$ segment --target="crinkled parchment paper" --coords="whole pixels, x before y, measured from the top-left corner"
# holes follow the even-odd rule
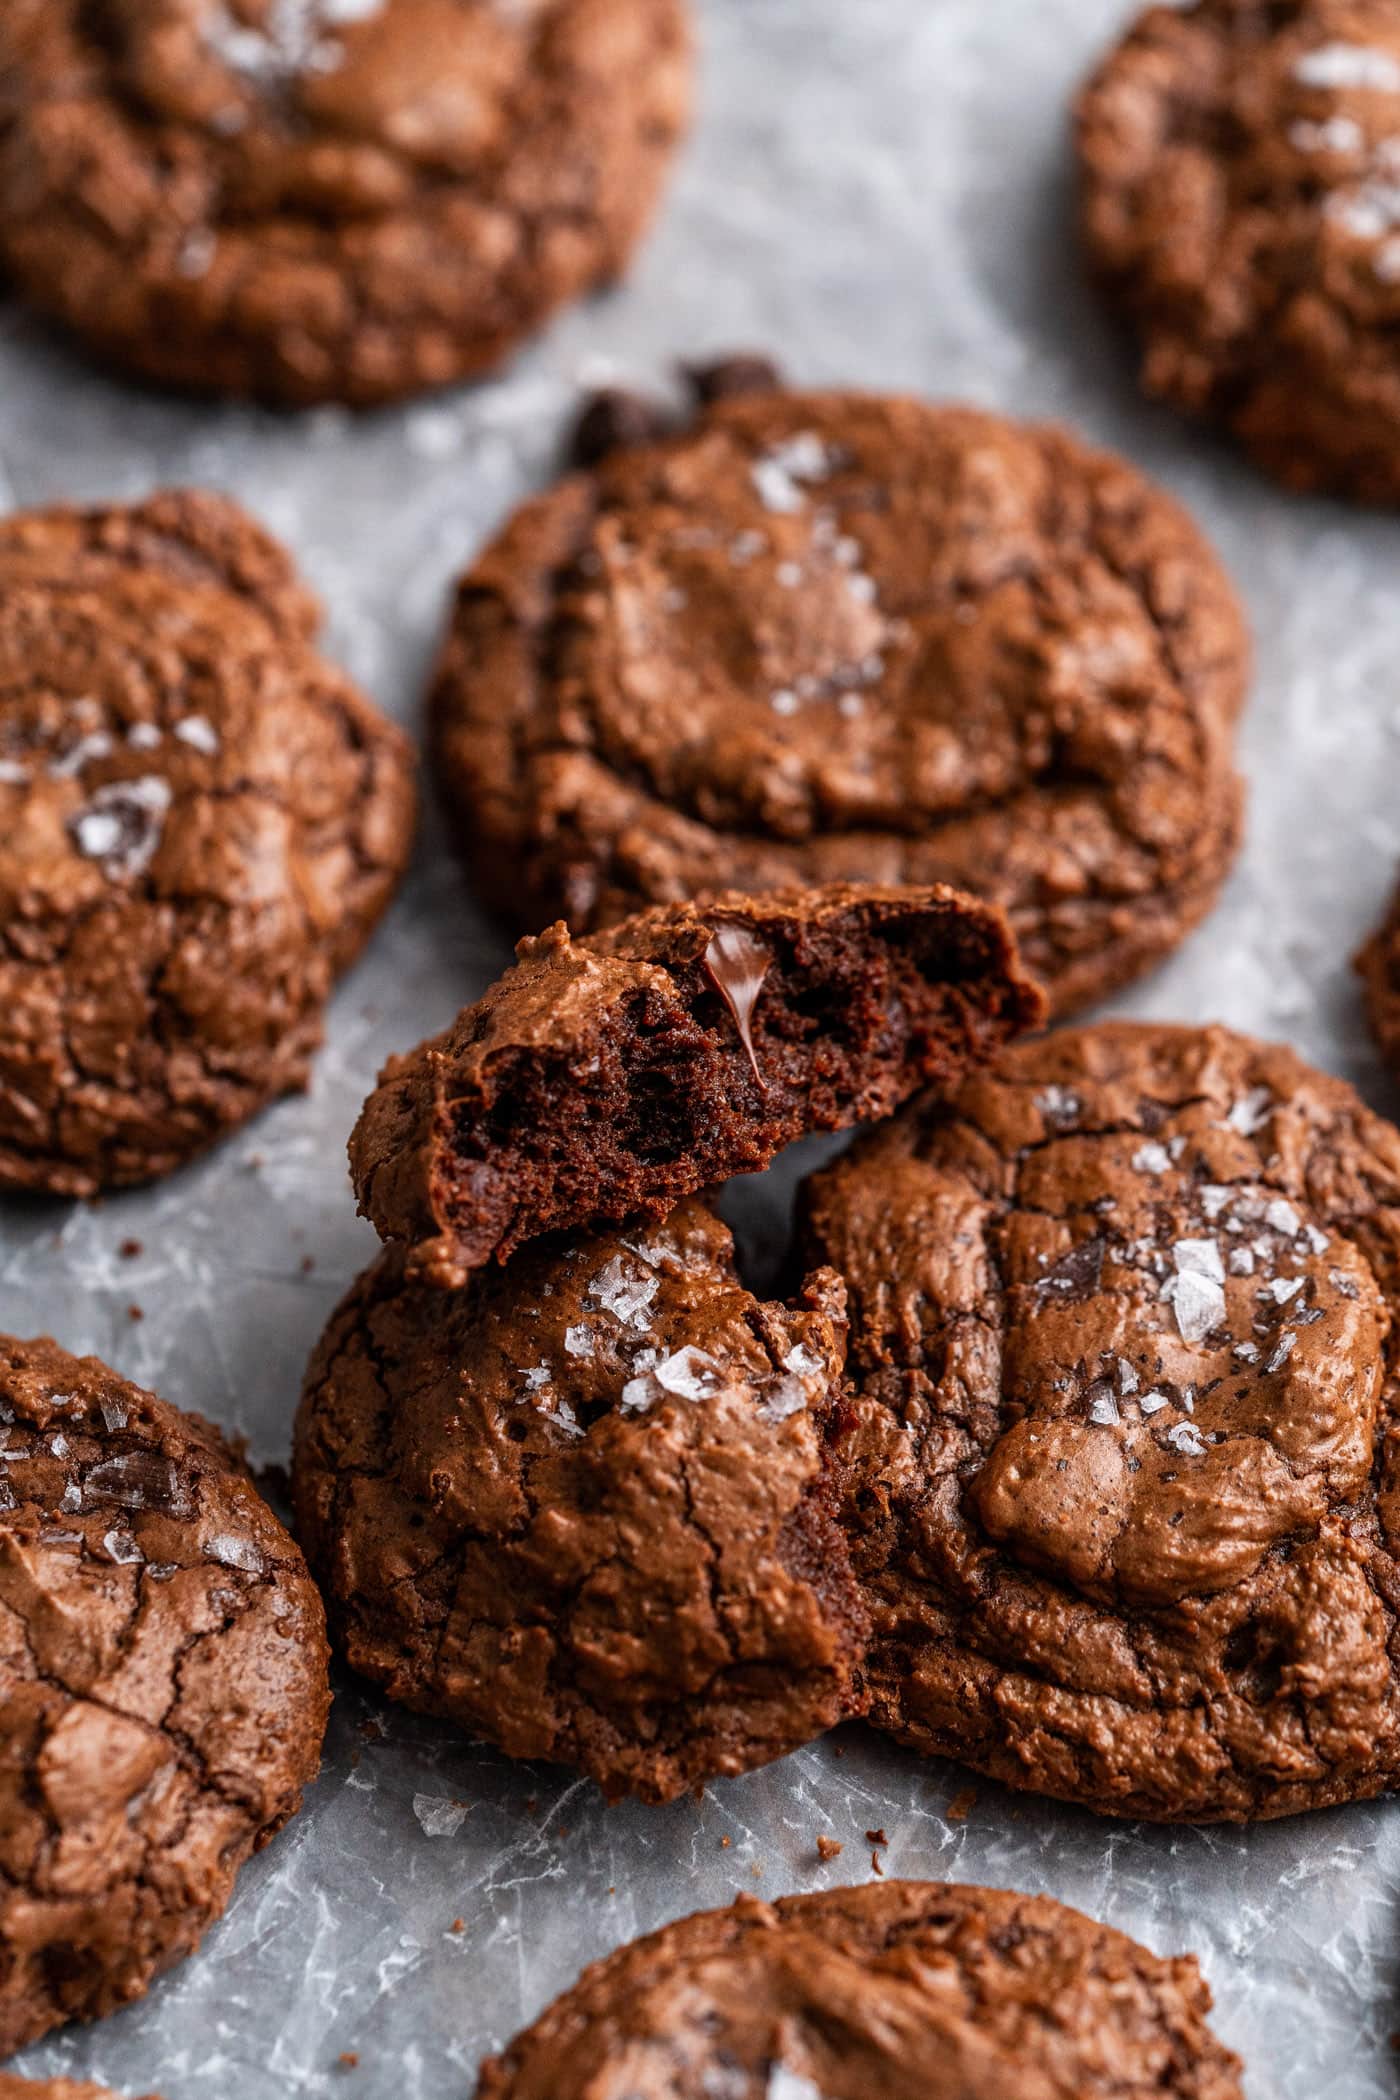
[[[705,43],[702,119],[656,236],[625,289],[569,316],[501,382],[359,421],[331,412],[300,420],[164,400],[107,382],[11,306],[0,308],[0,502],[134,496],[160,482],[210,483],[233,491],[295,547],[330,607],[330,644],[386,708],[413,723],[449,580],[518,498],[546,477],[578,386],[612,376],[653,382],[705,348],[772,346],[801,380],[915,389],[1073,421],[1140,460],[1198,509],[1239,577],[1258,631],[1258,685],[1242,738],[1253,798],[1249,849],[1221,907],[1176,961],[1122,1003],[1130,1013],[1227,1022],[1287,1040],[1395,1109],[1365,1038],[1348,963],[1400,860],[1400,520],[1285,498],[1216,445],[1136,400],[1127,355],[1082,285],[1069,233],[1064,111],[1071,88],[1127,12],[1121,0],[697,0]],[[124,2015],[27,2052],[24,2070],[70,2070],[171,2100],[466,2099],[478,2060],[570,1981],[584,1958],[742,1887],[773,1895],[868,1875],[867,1829],[885,1829],[884,1869],[1050,1891],[1163,1950],[1196,1949],[1216,1990],[1220,2031],[1247,2056],[1254,2100],[1374,2100],[1395,2094],[1400,1804],[1383,1804],[1243,1831],[1124,1827],[972,1782],[853,1729],[756,1775],[665,1810],[605,1809],[591,1787],[552,1770],[515,1767],[342,1683],[322,1776],[303,1813],[248,1870],[206,1947]],[[171,1183],[95,1208],[0,1205],[0,1329],[52,1333],[248,1436],[256,1461],[284,1459],[303,1361],[339,1292],[374,1247],[348,1193],[343,1141],[381,1058],[443,1023],[499,969],[507,950],[475,910],[431,817],[413,875],[366,963],[340,991],[314,1085]],[[783,1230],[792,1163],[742,1198],[759,1251]],[[845,1846],[822,1865],[818,1832]]]

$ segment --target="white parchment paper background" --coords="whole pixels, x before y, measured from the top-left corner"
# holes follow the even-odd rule
[[[1072,421],[1143,462],[1201,512],[1239,578],[1258,633],[1258,685],[1242,738],[1253,794],[1249,848],[1220,909],[1182,955],[1123,1004],[1137,1014],[1228,1022],[1285,1039],[1394,1109],[1364,1037],[1347,959],[1378,909],[1400,852],[1400,521],[1285,498],[1209,441],[1136,401],[1126,356],[1081,284],[1069,233],[1064,109],[1073,84],[1127,13],[1121,0],[697,0],[705,46],[702,117],[658,232],[625,290],[570,316],[501,383],[360,421],[330,412],[299,420],[170,402],[107,382],[13,308],[0,307],[0,502],[134,496],[159,483],[202,482],[232,490],[295,546],[330,607],[330,644],[386,708],[412,723],[450,578],[516,500],[546,476],[579,385],[613,374],[648,382],[705,348],[772,347],[800,380],[919,390]],[[551,1770],[522,1768],[390,1709],[343,1683],[321,1778],[301,1816],[248,1871],[205,1949],[126,2014],[28,2052],[25,2070],[70,2070],[171,2100],[265,2100],[338,2093],[364,2100],[467,2100],[478,2059],[616,1942],[746,1887],[774,1895],[868,1874],[867,1827],[887,1831],[886,1870],[1047,1890],[1162,1949],[1199,1951],[1217,1993],[1220,2029],[1249,2059],[1252,2100],[1375,2100],[1395,2093],[1400,1806],[1383,1804],[1243,1832],[1118,1826],[980,1784],[965,1820],[946,1814],[969,1779],[852,1731],[752,1777],[664,1811],[605,1810],[591,1788]],[[166,1186],[95,1209],[0,1204],[0,1329],[50,1332],[248,1436],[256,1460],[284,1459],[302,1364],[338,1293],[373,1247],[347,1191],[343,1140],[382,1056],[440,1025],[498,970],[507,950],[474,909],[430,819],[412,879],[364,965],[338,996],[314,1087]],[[780,1231],[791,1170],[748,1194],[757,1237]],[[818,1831],[846,1848],[822,1866]]]

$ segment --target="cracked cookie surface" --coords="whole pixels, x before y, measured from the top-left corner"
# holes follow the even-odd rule
[[[225,1906],[238,1869],[292,1815],[315,1772],[329,1707],[324,1612],[300,1553],[213,1429],[121,1379],[95,1358],[76,1359],[50,1342],[0,1339],[0,2054],[7,2054],[65,2020],[108,2014],[144,1992],[158,1973],[191,1951]]]
[[[1183,511],[1126,464],[1055,430],[912,400],[776,389],[713,402],[680,437],[622,448],[524,507],[462,581],[430,704],[435,765],[480,889],[515,924],[561,915],[580,933],[648,905],[730,888],[757,891],[836,881],[945,882],[1005,907],[1030,968],[1062,1013],[1100,996],[1168,953],[1210,907],[1237,845],[1241,800],[1233,765],[1233,723],[1246,687],[1248,646],[1236,599],[1213,554]]]
[[[742,1895],[731,1909],[689,1916],[600,1960],[480,2074],[479,2100],[784,2100],[883,2100],[893,2092],[911,2100],[1159,2100],[1240,2100],[1239,2061],[1216,2040],[1205,2021],[1212,1999],[1193,1958],[1160,1959],[1123,1936],[1051,1900],[948,1884],[890,1883],[789,1898],[770,1905]]]
[[[647,224],[687,113],[689,50],[683,0],[193,0],[8,0],[0,13],[0,251],[17,286],[112,361],[163,383],[302,405],[333,400],[368,405],[489,370],[564,302],[620,274]]]
[[[664,1801],[711,1777],[743,1771],[799,1746],[852,1711],[852,1669],[864,1621],[829,1498],[826,1456],[839,1405],[843,1351],[842,1295],[834,1277],[815,1275],[793,1308],[758,1302],[737,1281],[730,1232],[696,1202],[661,1225],[533,1245],[453,1292],[409,1284],[392,1250],[355,1284],[330,1324],[308,1372],[292,1461],[297,1530],[325,1593],[334,1638],[349,1663],[409,1706],[444,1717],[516,1756],[574,1763],[612,1794]]]
[[[841,1440],[847,1526],[875,1626],[863,1673],[873,1721],[922,1751],[959,1758],[1003,1781],[1119,1815],[1167,1820],[1251,1820],[1374,1795],[1400,1771],[1394,1309],[1400,1289],[1400,1138],[1341,1083],[1228,1030],[1119,1025],[1068,1033],[1014,1051],[945,1106],[918,1103],[806,1185],[807,1251],[847,1280],[855,1412]]]
[[[18,513],[0,520],[0,1187],[82,1195],[169,1172],[281,1093],[304,1083],[331,983],[356,957],[388,902],[408,856],[415,803],[408,743],[312,645],[319,617],[283,550],[224,498],[181,492],[126,508]]]
[[[408,1244],[410,1274],[450,1287],[539,1233],[643,1216],[663,1219],[677,1201],[729,1176],[761,1170],[795,1137],[877,1119],[925,1084],[947,1088],[1044,1015],[1039,991],[1022,972],[1003,917],[951,890],[837,888],[752,899],[739,894],[647,913],[579,943],[560,925],[520,946],[518,964],[441,1035],[388,1065],[350,1140],[352,1174],[362,1209],[384,1238]]]
[[[1143,382],[1148,391],[1227,427],[1263,469],[1296,489],[1328,489],[1373,503],[1400,501],[1400,154],[1400,21],[1391,0],[1197,0],[1183,10],[1154,5],[1141,16],[1084,89],[1077,110],[1083,229],[1092,265],[1141,340]]]

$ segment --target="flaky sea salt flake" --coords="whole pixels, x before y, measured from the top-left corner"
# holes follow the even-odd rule
[[[1134,1154],[1131,1163],[1135,1171],[1158,1177],[1168,1171],[1172,1162],[1166,1147],[1156,1141],[1143,1144]]]
[[[1300,85],[1331,90],[1357,89],[1385,93],[1400,93],[1400,63],[1389,51],[1334,39],[1299,56],[1293,67],[1293,77]]]
[[[173,735],[191,748],[209,756],[217,755],[221,747],[221,741],[217,730],[205,716],[196,714],[185,717],[174,725]]]
[[[1280,1338],[1265,1366],[1266,1373],[1276,1372],[1282,1367],[1296,1346],[1297,1334],[1287,1330]]]
[[[468,1812],[467,1806],[460,1802],[423,1793],[415,1793],[413,1797],[413,1811],[425,1835],[431,1838],[446,1838],[455,1836],[466,1819]]]
[[[235,1534],[218,1534],[204,1542],[204,1550],[208,1557],[223,1565],[253,1574],[262,1573],[264,1566],[264,1556],[253,1541]]]
[[[1270,1087],[1261,1085],[1251,1089],[1233,1104],[1225,1119],[1226,1126],[1241,1136],[1253,1136],[1268,1122],[1273,1113],[1274,1097]]]
[[[84,857],[103,862],[105,872],[112,880],[140,875],[149,866],[159,846],[165,820],[172,798],[169,783],[155,775],[111,783],[99,788],[69,825],[76,847]]]
[[[1188,1269],[1168,1280],[1163,1292],[1171,1304],[1181,1338],[1188,1343],[1202,1342],[1225,1317],[1225,1299],[1222,1284],[1210,1275]]]

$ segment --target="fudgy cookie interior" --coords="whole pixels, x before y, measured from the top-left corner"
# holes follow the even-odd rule
[[[662,1218],[683,1198],[718,1180],[765,1168],[783,1146],[806,1132],[839,1129],[884,1115],[921,1085],[947,1086],[1041,1016],[1041,997],[1020,968],[1002,915],[948,890],[833,889],[758,900],[737,897],[656,911],[580,943],[562,925],[521,947],[519,965],[443,1035],[389,1068],[350,1141],[360,1203],[385,1238],[410,1241],[415,1272],[447,1285],[541,1233],[634,1216]]]

